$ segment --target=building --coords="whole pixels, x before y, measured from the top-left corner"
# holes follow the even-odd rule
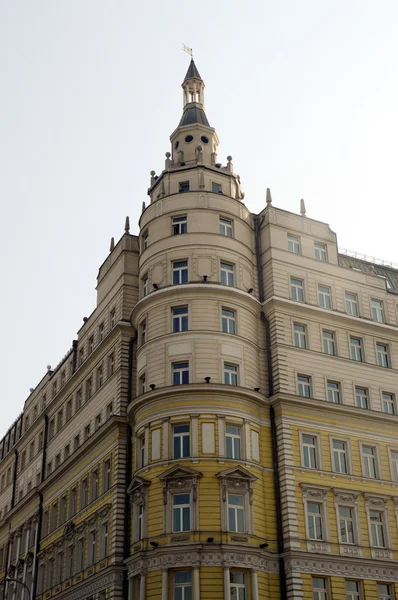
[[[151,173],[148,205],[143,207],[138,238],[126,231],[99,269],[96,310],[85,320],[70,351],[55,369],[50,368],[26,401],[23,412],[0,443],[0,574],[3,599],[27,600],[24,583],[35,600],[151,600],[391,600],[398,595],[398,442],[397,438],[398,348],[398,270],[338,252],[337,237],[326,224],[307,218],[303,201],[300,216],[274,207],[268,190],[264,210],[256,216],[244,206],[241,185],[229,155],[224,166],[217,159],[218,138],[204,111],[204,84],[192,60],[183,83],[184,109],[161,174]]]

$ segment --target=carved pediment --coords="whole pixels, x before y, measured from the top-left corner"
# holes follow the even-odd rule
[[[388,502],[389,497],[387,496],[377,494],[368,493],[364,493],[365,503],[365,504],[371,508],[380,509],[384,509]]]
[[[300,486],[303,492],[303,497],[310,500],[319,501],[326,499],[327,493],[330,488],[324,486],[320,486],[315,484],[311,484],[301,483]]]
[[[164,504],[167,504],[168,496],[168,491],[176,491],[188,488],[192,490],[192,498],[194,502],[197,500],[197,487],[198,483],[197,480],[202,477],[202,473],[189,467],[183,466],[178,464],[172,467],[157,477],[163,482],[163,498]]]
[[[151,482],[143,477],[135,476],[132,480],[128,488],[127,492],[130,496],[131,502],[136,503],[141,503],[146,504],[146,491]]]
[[[67,540],[71,540],[73,537],[75,529],[75,525],[73,521],[69,521],[65,526],[64,528],[63,535]]]
[[[218,473],[217,476],[220,480],[222,492],[222,499],[224,503],[227,499],[227,491],[242,492],[247,492],[249,495],[249,501],[252,505],[253,497],[253,484],[258,478],[241,466],[236,467],[232,467],[224,470]]]
[[[337,488],[333,488],[333,491],[336,502],[340,502],[338,503],[344,502],[351,503],[349,504],[357,503],[360,492],[353,490],[349,490]]]
[[[218,473],[216,477],[220,478],[230,479],[251,481],[253,482],[259,479],[243,467],[239,465],[239,466],[226,469]]]

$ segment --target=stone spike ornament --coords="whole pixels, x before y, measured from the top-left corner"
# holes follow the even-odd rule
[[[129,233],[130,231],[130,223],[129,216],[126,216],[125,225],[125,233]]]
[[[110,249],[109,249],[111,253],[114,249],[115,245],[114,237],[111,237],[110,244]]]
[[[306,215],[306,209],[304,199],[301,199],[300,202],[300,213],[302,217],[305,217]]]
[[[267,188],[266,191],[266,205],[268,206],[272,206],[272,200],[270,188]]]

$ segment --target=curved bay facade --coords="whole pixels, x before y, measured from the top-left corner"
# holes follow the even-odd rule
[[[298,215],[274,207],[269,189],[260,215],[252,214],[244,204],[244,195],[230,155],[224,165],[217,156],[219,140],[204,111],[204,83],[192,60],[183,83],[183,113],[160,173],[151,172],[148,204],[142,208],[138,236],[132,235],[127,218],[124,233],[99,268],[96,309],[86,318],[73,345],[56,368],[50,368],[25,402],[24,410],[0,442],[0,598],[11,600],[122,600],[395,600],[398,596],[398,401],[398,271],[338,251],[336,236],[326,224],[307,217],[303,201]]]

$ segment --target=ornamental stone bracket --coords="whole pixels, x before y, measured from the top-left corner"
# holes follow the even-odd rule
[[[327,492],[331,488],[314,484],[299,483],[303,493],[303,498],[309,500],[315,500],[321,501],[325,500],[327,496]]]

